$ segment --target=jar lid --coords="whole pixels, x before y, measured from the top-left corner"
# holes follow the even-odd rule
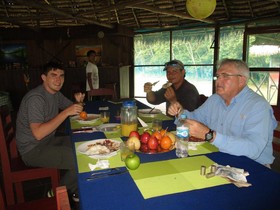
[[[124,107],[131,107],[136,106],[136,105],[135,101],[124,101],[123,104]]]

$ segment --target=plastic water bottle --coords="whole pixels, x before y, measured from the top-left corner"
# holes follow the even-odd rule
[[[181,114],[180,118],[177,125],[176,134],[176,156],[181,158],[183,157],[187,157],[188,155],[188,150],[189,132],[189,128],[184,123],[187,118],[185,114]]]

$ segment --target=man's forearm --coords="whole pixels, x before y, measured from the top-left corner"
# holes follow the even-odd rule
[[[146,96],[147,101],[151,103],[155,102],[156,98],[155,99],[155,95],[153,91],[151,91],[147,93]]]

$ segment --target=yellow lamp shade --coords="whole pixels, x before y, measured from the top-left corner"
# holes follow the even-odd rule
[[[216,0],[187,0],[186,2],[186,6],[187,10],[191,16],[198,19],[202,19],[206,18],[211,15],[214,11],[216,7]]]

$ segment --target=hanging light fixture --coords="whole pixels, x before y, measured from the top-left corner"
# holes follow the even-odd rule
[[[186,3],[186,7],[189,14],[193,17],[199,19],[204,19],[211,15],[214,11],[216,7],[216,0],[187,0]]]

